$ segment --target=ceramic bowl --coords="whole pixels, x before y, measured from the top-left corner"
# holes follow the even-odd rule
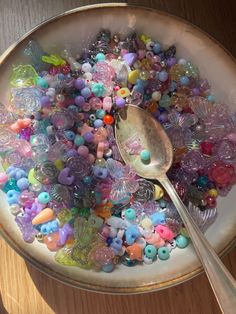
[[[24,48],[30,39],[37,40],[47,52],[60,52],[68,44],[75,51],[79,51],[90,43],[99,29],[110,29],[112,33],[126,34],[133,30],[150,35],[154,40],[159,40],[167,46],[171,44],[176,44],[178,55],[190,60],[199,67],[202,77],[208,78],[214,93],[219,100],[229,104],[232,108],[236,108],[236,64],[232,57],[214,40],[194,26],[184,21],[170,15],[150,9],[131,7],[125,4],[117,4],[113,3],[79,8],[65,13],[49,20],[38,26],[24,36],[15,44],[10,47],[0,58],[0,102],[5,103],[9,102],[9,78],[13,64],[25,63],[23,52]],[[2,192],[0,202],[0,223],[2,235],[13,248],[22,256],[41,271],[62,282],[77,287],[99,292],[114,293],[135,293],[152,291],[172,286],[187,280],[200,273],[202,269],[192,245],[183,250],[179,249],[172,251],[170,259],[166,261],[159,260],[151,265],[146,265],[130,268],[119,264],[113,273],[109,273],[90,271],[74,267],[66,267],[58,264],[53,260],[54,253],[49,252],[44,245],[35,240],[33,244],[28,244],[23,241],[20,232],[9,210]],[[206,236],[219,255],[227,251],[234,243],[236,232],[235,187],[226,198],[219,200],[218,210],[219,214],[217,220],[206,232]]]

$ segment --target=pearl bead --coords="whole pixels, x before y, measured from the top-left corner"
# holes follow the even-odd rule
[[[159,101],[161,98],[161,93],[158,91],[156,91],[152,93],[152,99],[156,101]]]

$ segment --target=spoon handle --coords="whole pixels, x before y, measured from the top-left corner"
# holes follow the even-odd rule
[[[173,186],[167,177],[167,176],[162,177],[157,179],[163,186],[165,188],[179,213],[191,238],[193,244],[198,256],[201,261],[206,273],[219,305],[223,313],[227,314],[236,313],[236,282],[215,252],[198,227],[189,213],[187,209],[181,200]]]

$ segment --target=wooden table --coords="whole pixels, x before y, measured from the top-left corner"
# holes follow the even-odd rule
[[[201,275],[190,281],[170,289],[154,293],[134,296],[113,296],[91,293],[68,287],[49,278],[32,267],[14,252],[1,238],[0,241],[0,314],[49,314],[53,313],[62,314],[145,314],[159,313],[190,314],[216,314],[220,312],[205,275]],[[232,54],[236,57],[236,6],[234,0],[223,1],[217,0],[160,0],[127,1],[128,3],[142,5],[160,9],[182,17],[197,25],[220,41]],[[27,31],[40,22],[54,15],[81,5],[96,3],[96,1],[54,0],[20,0],[0,0],[0,53],[4,51],[7,47]],[[228,256],[223,259],[226,265],[233,275],[236,276],[236,248]]]

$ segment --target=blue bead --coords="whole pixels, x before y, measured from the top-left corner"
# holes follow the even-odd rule
[[[21,191],[20,190],[17,185],[17,180],[13,178],[10,178],[5,184],[2,189],[6,194],[9,190]]]
[[[114,268],[114,267],[113,263],[109,263],[111,264],[104,265],[102,268],[103,271],[107,273],[112,272]]]
[[[15,190],[9,190],[7,193],[7,201],[9,204],[10,205],[14,204],[18,204],[18,200],[21,193]]]
[[[168,259],[170,255],[169,251],[167,247],[160,247],[157,252],[158,252],[158,257],[162,260],[166,260]]]
[[[86,99],[90,97],[91,96],[91,92],[90,88],[86,87],[81,90],[81,95]]]
[[[172,81],[169,88],[170,92],[171,92],[175,91],[177,87],[177,83],[174,81]]]
[[[177,236],[176,239],[176,243],[177,247],[182,248],[183,248],[187,247],[189,243],[189,239],[181,234]]]
[[[24,190],[28,189],[29,185],[29,182],[27,178],[22,178],[18,180],[17,181],[17,185],[20,190]]]
[[[158,73],[158,79],[162,82],[164,82],[168,80],[168,73],[166,71],[162,71]]]
[[[106,240],[107,245],[110,246],[113,240],[111,237],[108,237]]]
[[[99,128],[99,127],[103,126],[104,122],[103,124],[103,120],[99,119],[96,119],[94,122],[94,126],[95,128]]]
[[[110,246],[113,250],[116,256],[117,255],[118,255],[122,247],[122,243],[123,243],[121,238],[117,237],[115,238],[114,238]]]
[[[80,146],[84,144],[85,142],[84,138],[80,135],[76,135],[74,140],[74,144],[77,146]]]
[[[125,230],[125,235],[126,241],[128,245],[132,245],[137,238],[141,236],[141,234],[137,227],[138,226],[133,225],[129,227],[128,227],[126,231]]]
[[[83,178],[83,182],[87,185],[90,185],[92,182],[92,177],[90,176],[86,176]]]
[[[153,51],[156,55],[157,54],[161,52],[162,48],[161,44],[158,42],[157,42],[154,44]]]
[[[198,186],[202,188],[206,187],[209,181],[208,176],[200,176],[196,181],[197,186]]]
[[[38,201],[42,204],[46,204],[51,201],[51,195],[50,197],[49,193],[45,192],[41,192],[38,196]]]
[[[41,233],[44,234],[49,234],[55,232],[59,229],[59,224],[57,220],[52,220],[54,221],[50,221],[41,225],[40,230]]]
[[[67,130],[65,131],[64,132],[66,139],[70,140],[68,141],[73,141],[75,137],[75,133],[73,131]]]
[[[149,161],[151,156],[149,151],[147,150],[143,150],[140,152],[140,156],[141,160],[145,161]]]
[[[95,60],[98,61],[104,61],[105,59],[105,55],[103,53],[99,53],[95,56]]]
[[[103,168],[98,166],[94,166],[93,169],[93,173],[97,178],[104,179],[108,176],[108,172],[107,168]]]
[[[157,212],[153,214],[150,217],[151,220],[153,225],[156,226],[160,224],[164,224],[165,222],[165,214],[162,212]]]
[[[134,220],[136,217],[136,213],[134,209],[130,208],[129,208],[125,210],[125,218],[128,220]]]
[[[103,119],[104,115],[105,117],[106,112],[102,109],[98,109],[96,112],[96,114],[97,118],[102,119]]]
[[[151,245],[148,245],[146,246],[144,252],[145,250],[145,255],[148,257],[153,259],[156,255],[157,253],[157,248],[156,250],[155,246]]]
[[[182,86],[186,86],[189,85],[190,81],[188,77],[186,76],[182,76],[180,79],[180,83]]]
[[[209,95],[207,98],[209,102],[214,103],[215,101],[215,96],[213,95]]]

